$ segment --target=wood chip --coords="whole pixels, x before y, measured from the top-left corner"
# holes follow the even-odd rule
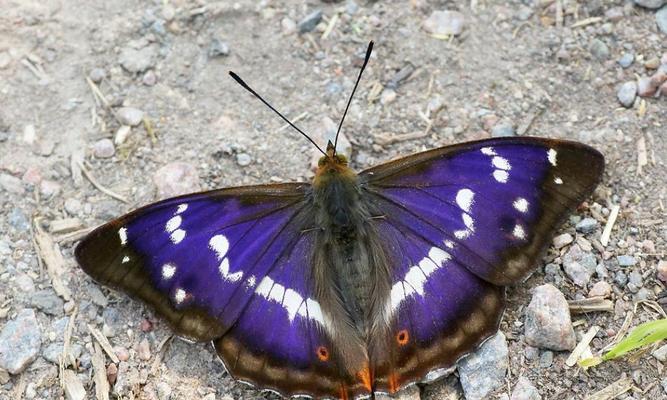
[[[637,175],[641,175],[643,171],[643,167],[645,167],[648,163],[648,158],[646,145],[645,138],[642,136],[637,142]]]
[[[38,255],[43,261],[55,292],[66,301],[71,300],[71,293],[69,289],[61,280],[61,275],[65,269],[65,261],[61,253],[58,245],[54,243],[50,236],[42,230],[37,221],[34,222],[34,235],[37,246]]]
[[[575,348],[569,356],[565,361],[566,365],[571,367],[575,365],[588,348],[590,343],[601,328],[598,326],[592,326],[588,331],[582,338]]]
[[[50,231],[52,233],[66,233],[74,231],[83,227],[82,222],[77,218],[67,218],[51,221],[49,225]]]
[[[98,342],[102,348],[107,354],[111,360],[115,363],[119,363],[120,361],[113,350],[113,349],[107,338],[98,330],[90,324],[86,324],[89,330],[93,336]]]
[[[585,299],[568,301],[568,305],[571,313],[576,314],[591,312],[614,312],[614,306],[612,300],[607,300],[600,296],[588,298]]]
[[[621,207],[617,205],[613,205],[609,217],[605,226],[602,234],[600,238],[600,242],[603,246],[607,246],[610,238],[612,229],[617,219],[620,208]]]
[[[586,400],[610,400],[628,391],[632,388],[632,380],[628,377],[623,377],[605,388],[597,392],[592,395],[587,397]]]
[[[109,400],[109,396],[110,386],[107,378],[104,354],[98,344],[94,342],[94,353],[91,360],[94,371],[93,379],[95,383],[95,392],[97,400]]]
[[[73,370],[64,370],[64,388],[65,396],[67,400],[82,400],[86,398],[86,391],[83,385]]]
[[[325,39],[330,35],[334,28],[340,16],[336,13],[331,19],[328,24],[326,28],[321,36],[321,40]]]
[[[593,24],[603,21],[603,17],[590,17],[577,22],[571,25],[571,28],[577,28],[582,27]]]
[[[54,237],[54,241],[60,245],[72,243],[77,241],[81,239],[91,232],[95,228],[89,227],[65,234]]]

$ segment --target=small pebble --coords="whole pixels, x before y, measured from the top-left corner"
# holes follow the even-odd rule
[[[657,265],[656,268],[656,272],[658,279],[665,283],[667,283],[667,260],[660,260]]]
[[[424,30],[431,34],[441,36],[458,35],[462,33],[465,22],[464,15],[457,11],[443,10],[445,11],[433,11],[429,17],[422,24]]]
[[[588,217],[583,219],[576,224],[576,230],[579,232],[587,234],[594,232],[598,227],[598,221],[593,218]]]
[[[245,153],[241,153],[237,154],[236,159],[238,165],[244,167],[249,165],[252,161],[251,157],[249,154]]]
[[[573,236],[568,233],[563,233],[563,234],[556,236],[553,240],[553,244],[556,249],[559,249],[573,242]]]
[[[601,61],[607,60],[610,55],[610,51],[608,47],[602,40],[596,38],[591,41],[589,46],[589,50],[592,55],[597,59]]]
[[[149,70],[143,75],[142,82],[143,84],[147,86],[154,86],[157,82],[157,77],[154,71],[153,70]]]
[[[122,125],[135,126],[139,125],[143,121],[144,113],[140,110],[136,108],[130,107],[122,107],[116,110],[119,121]]]
[[[284,17],[281,21],[281,25],[283,33],[283,34],[288,35],[293,33],[297,31],[297,26],[295,22],[291,19],[288,17]]]
[[[622,84],[617,93],[617,97],[619,101],[624,107],[629,108],[633,106],[637,92],[637,83],[634,81],[629,81]]]
[[[131,132],[131,127],[126,125],[121,125],[116,132],[114,136],[114,140],[113,143],[118,146],[119,145],[123,144],[127,139]]]
[[[614,277],[614,281],[619,287],[624,288],[626,285],[628,280],[627,273],[626,275],[623,271],[618,271],[615,275]]]
[[[660,67],[660,59],[657,57],[653,57],[648,60],[644,62],[644,67],[648,69],[654,70]]]
[[[665,362],[667,362],[667,344],[665,344],[655,350],[651,353],[653,357],[664,363]]]
[[[588,297],[598,297],[596,296],[607,297],[611,295],[612,289],[611,285],[605,281],[600,281],[596,283],[595,283],[591,289],[588,294]]]
[[[115,149],[114,144],[111,140],[107,138],[103,138],[95,143],[93,146],[93,155],[97,158],[102,158],[104,159],[113,157],[115,153]]]
[[[171,399],[172,391],[171,387],[165,382],[159,382],[156,386],[158,399],[161,400],[169,400]]]
[[[130,46],[125,47],[121,50],[118,61],[121,66],[127,71],[131,73],[139,73],[147,70],[153,66],[157,57],[157,48],[154,44],[140,49],[136,49]]]
[[[516,136],[516,132],[514,127],[512,123],[508,121],[502,121],[494,126],[491,133],[492,137],[507,137]]]
[[[493,391],[504,384],[505,377],[509,363],[507,341],[505,335],[500,331],[494,336],[488,340],[478,349],[458,362],[458,369],[460,381],[467,400],[485,399]]]
[[[44,179],[40,183],[40,194],[46,198],[49,198],[55,196],[60,193],[61,189],[61,185],[56,181]]]
[[[138,356],[140,360],[146,361],[150,360],[151,356],[150,345],[147,339],[143,338],[140,342],[137,347],[137,356]]]
[[[129,352],[125,347],[119,346],[114,348],[114,352],[120,361],[123,362],[129,360]]]
[[[636,260],[633,256],[627,255],[621,255],[616,257],[618,262],[619,266],[624,267],[630,267],[635,265],[636,264]]]
[[[662,5],[667,3],[667,0],[634,0],[635,4],[645,8],[652,9],[657,9],[661,7]]]
[[[0,368],[7,370],[11,374],[18,374],[25,370],[38,356],[41,345],[41,334],[38,322],[33,309],[24,309],[18,312],[16,318],[5,323],[0,334]]]
[[[196,168],[191,164],[183,162],[172,162],[160,168],[156,172],[152,178],[157,188],[158,199],[163,199],[189,193],[199,191],[201,187],[200,180]]]
[[[90,71],[89,76],[92,81],[96,83],[100,83],[105,77],[106,79],[106,71],[102,68],[95,68]]]
[[[656,23],[660,31],[665,35],[667,35],[667,6],[666,6],[662,8],[655,14],[656,22]]]
[[[540,358],[540,362],[539,363],[541,368],[549,368],[553,364],[553,360],[554,354],[552,351],[545,351],[541,354]]]
[[[532,298],[525,312],[526,314],[524,326],[526,343],[535,347],[543,348],[560,351],[565,350],[573,350],[576,344],[576,339],[571,320],[568,303],[562,293],[556,288],[549,284],[545,284],[534,289]]]
[[[315,29],[315,27],[319,24],[322,19],[323,15],[323,11],[320,9],[312,12],[304,18],[298,23],[298,27],[299,33],[306,33],[311,31]]]
[[[623,68],[627,68],[631,66],[634,61],[634,54],[630,53],[624,53],[621,58],[617,61],[619,65]]]
[[[25,190],[21,181],[22,180],[18,178],[6,173],[0,173],[0,189],[1,189],[10,193],[23,194]]]
[[[531,383],[529,379],[523,376],[520,376],[515,386],[511,396],[511,400],[541,400],[542,397],[536,387]]]
[[[229,45],[225,42],[217,38],[213,38],[209,46],[208,53],[209,57],[219,57],[228,56],[230,52]]]
[[[29,166],[26,170],[21,179],[24,182],[34,186],[38,185],[41,181],[42,180],[42,176],[41,172],[38,167],[33,166]]]

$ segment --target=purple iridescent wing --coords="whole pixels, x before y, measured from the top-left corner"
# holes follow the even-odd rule
[[[318,302],[314,300],[310,263],[314,236],[308,184],[285,184],[227,189],[178,197],[153,204],[130,213],[98,228],[82,241],[76,249],[77,260],[84,270],[99,282],[119,289],[151,305],[180,336],[197,341],[212,341],[231,375],[238,379],[286,394],[305,394],[338,397],[342,388],[349,388],[355,380],[345,375],[323,330],[324,321]]]
[[[460,356],[468,352],[497,329],[504,299],[502,286],[518,282],[531,272],[562,220],[591,193],[601,178],[604,166],[603,155],[590,147],[573,142],[536,138],[502,138],[465,143],[424,152],[364,171],[360,176],[368,201],[378,213],[377,229],[386,245],[385,249],[393,269],[393,287],[388,306],[391,310],[393,335],[385,357],[374,355],[378,386],[388,391],[426,377],[430,371],[451,367]]]

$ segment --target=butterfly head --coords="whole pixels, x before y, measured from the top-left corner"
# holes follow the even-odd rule
[[[327,146],[326,155],[321,157],[318,162],[318,166],[313,183],[316,187],[332,180],[336,178],[341,179],[353,179],[357,176],[352,169],[348,167],[348,160],[346,156],[336,153],[334,145],[329,141]]]

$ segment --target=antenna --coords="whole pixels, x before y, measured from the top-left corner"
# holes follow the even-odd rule
[[[235,72],[229,71],[229,75],[239,84],[248,91],[256,97],[268,107],[282,118],[286,122],[293,128],[297,131],[312,143],[322,154],[327,155],[311,138],[300,129],[296,126],[282,114],[278,111],[270,104],[265,100],[243,81]]]
[[[370,41],[366,53],[365,58],[354,87],[349,99],[342,117],[337,130],[334,143],[334,150],[333,154],[335,155],[337,143],[339,135],[342,125],[347,113],[353,97],[356,91],[358,85],[360,81],[362,75],[366,67],[371,55],[374,43],[373,41]]]

